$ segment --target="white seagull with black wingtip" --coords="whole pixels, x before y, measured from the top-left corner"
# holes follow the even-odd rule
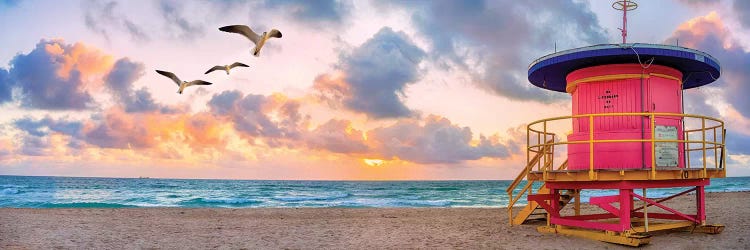
[[[218,70],[222,70],[226,71],[226,74],[229,75],[230,73],[230,69],[237,67],[249,67],[248,65],[238,62],[236,62],[230,65],[226,65],[222,66],[218,65],[213,67],[204,73],[205,74]]]
[[[157,70],[156,71],[156,72],[167,77],[171,79],[178,85],[179,89],[177,93],[182,94],[183,91],[186,87],[196,85],[212,85],[212,83],[210,82],[205,81],[201,80],[196,80],[188,82],[189,81],[182,81],[173,73],[165,71]]]
[[[267,40],[272,37],[277,38],[281,38],[282,36],[281,32],[276,29],[272,29],[267,32],[263,32],[260,36],[256,33],[247,26],[245,25],[232,25],[219,28],[220,32],[221,31],[240,34],[252,41],[255,45],[252,55],[258,57],[261,49]]]

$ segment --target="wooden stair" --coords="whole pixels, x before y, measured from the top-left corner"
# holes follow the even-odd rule
[[[551,144],[554,144],[554,139],[550,139],[536,153],[527,163],[526,167],[522,171],[513,181],[506,190],[509,196],[509,203],[508,207],[509,221],[511,225],[519,225],[529,220],[536,219],[540,219],[540,215],[545,216],[541,218],[546,219],[546,213],[537,202],[529,200],[526,206],[524,207],[514,215],[513,210],[513,205],[521,198],[530,194],[550,194],[550,190],[543,183],[534,193],[530,192],[535,181],[528,181],[527,176],[535,167],[541,165],[538,170],[543,171],[550,168],[552,164],[554,155]],[[566,205],[575,197],[577,197],[577,190],[562,190],[563,193],[560,196],[560,208]],[[516,194],[515,190],[521,183],[523,179],[527,179],[526,185]],[[567,168],[567,160],[556,169],[563,170]],[[539,164],[541,160],[544,164]]]
[[[519,211],[512,219],[511,224],[514,225],[520,225],[530,220],[546,219],[547,212],[535,201],[528,201],[528,204]],[[560,195],[559,203],[559,207],[562,208],[571,202],[577,195],[578,190],[574,190],[561,190],[562,192]],[[550,190],[544,185],[542,185],[535,194],[550,194]],[[539,217],[539,215],[543,215],[543,217]]]

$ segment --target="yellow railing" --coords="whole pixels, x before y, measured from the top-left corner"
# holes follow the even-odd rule
[[[509,207],[511,207],[527,190],[530,192],[530,188],[534,182],[530,181],[527,184],[517,196],[514,195],[513,192],[516,188],[532,169],[539,164],[541,164],[541,160],[544,159],[545,161],[542,169],[546,169],[552,164],[551,157],[547,157],[549,151],[551,151],[552,146],[546,146],[534,151],[531,150],[527,151],[527,157],[530,152],[535,152],[536,154],[528,160],[527,164],[518,176],[514,179],[506,190],[509,196],[510,203]],[[551,145],[554,143],[554,140],[550,140],[545,143]]]
[[[656,143],[662,142],[683,143],[686,163],[685,167],[690,169],[690,152],[697,151],[702,151],[701,163],[704,177],[707,169],[707,151],[713,150],[714,158],[714,168],[724,169],[724,160],[726,156],[725,143],[726,132],[724,126],[724,122],[718,119],[706,116],[674,113],[601,113],[599,114],[590,114],[556,117],[539,120],[531,123],[527,126],[527,170],[532,166],[536,165],[538,171],[548,172],[548,167],[543,167],[539,159],[532,161],[529,157],[534,153],[544,158],[544,162],[553,162],[554,154],[554,147],[571,144],[589,144],[589,179],[595,180],[597,172],[594,168],[594,145],[598,143],[616,143],[633,142],[650,143],[651,147],[650,171],[652,177],[656,177]],[[637,139],[594,139],[595,128],[594,123],[596,117],[626,116],[649,117],[651,138]],[[571,141],[555,141],[556,135],[548,131],[548,123],[555,121],[588,118],[589,140]],[[683,120],[683,124],[687,124],[686,119],[699,119],[701,126],[698,128],[684,129],[684,140],[666,139],[657,139],[655,131],[656,127],[656,118],[679,117]],[[700,140],[691,140],[689,136],[700,133]],[[708,141],[706,133],[712,131],[712,139]],[[537,143],[532,146],[534,134],[537,138]],[[695,148],[691,147],[691,144],[699,144],[702,146]],[[720,131],[721,137],[716,137]],[[707,121],[712,124],[707,125]]]
[[[506,190],[509,197],[508,212],[511,223],[512,225],[513,215],[513,207],[520,198],[524,196],[524,193],[532,194],[532,188],[535,181],[533,180],[528,180],[526,184],[519,192],[514,192],[523,179],[525,179],[529,173],[533,170],[535,166],[539,169],[546,170],[553,166],[553,148],[552,146],[555,142],[554,134],[548,133],[544,144],[549,146],[544,146],[537,150],[527,150],[527,157],[530,157],[525,167],[511,183]],[[559,170],[564,170],[567,166],[567,160],[556,169]],[[540,145],[543,140],[541,138],[537,138]],[[533,157],[530,153],[534,153]],[[540,189],[544,189],[543,185]]]
[[[527,148],[527,164],[533,160],[529,157],[539,155],[542,159],[536,161],[535,165],[537,170],[541,170],[542,167],[549,162],[550,167],[554,165],[554,146],[556,138],[555,134],[550,132],[546,131],[546,121],[543,130],[539,131],[534,130],[530,128],[530,131],[534,131],[536,136],[536,145],[545,145],[550,144],[549,149],[542,146],[533,148]],[[527,146],[531,144],[532,140],[531,133],[527,132]],[[534,164],[527,169],[530,171]]]

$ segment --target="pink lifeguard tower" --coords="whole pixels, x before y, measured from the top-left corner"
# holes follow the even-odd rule
[[[622,43],[597,45],[558,52],[539,58],[529,66],[528,79],[535,86],[549,90],[568,93],[572,96],[572,115],[541,120],[530,123],[527,128],[527,165],[507,190],[510,199],[509,218],[511,225],[520,225],[541,214],[547,225],[538,227],[538,231],[575,236],[633,246],[650,243],[650,232],[664,230],[688,230],[692,232],[720,233],[724,226],[706,224],[705,189],[711,178],[723,178],[727,174],[724,166],[725,148],[724,121],[700,115],[683,114],[683,90],[706,85],[718,79],[721,72],[718,60],[704,52],[677,46],[654,44],[626,43],[626,12],[637,8],[636,2],[626,0],[615,2],[612,7],[623,11]],[[581,194],[587,190],[612,190],[615,195],[589,197],[589,204],[601,209],[602,213],[580,214]],[[695,212],[686,212],[669,207],[665,202],[675,197],[695,193]],[[675,188],[686,189],[667,197],[648,197],[647,190],[656,188]],[[513,205],[525,195],[528,202],[524,208],[514,211]],[[560,124],[572,128],[564,135],[553,132]],[[565,157],[560,152],[567,152],[567,158],[559,165],[555,165],[556,158]],[[565,209],[572,202],[574,207]]]

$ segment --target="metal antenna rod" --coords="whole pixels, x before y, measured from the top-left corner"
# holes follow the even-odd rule
[[[617,1],[612,4],[612,6],[614,9],[623,11],[623,21],[622,28],[618,28],[621,30],[622,36],[622,44],[626,43],[627,31],[627,11],[631,10],[635,10],[638,6],[634,1],[628,0],[624,0],[620,1]]]

